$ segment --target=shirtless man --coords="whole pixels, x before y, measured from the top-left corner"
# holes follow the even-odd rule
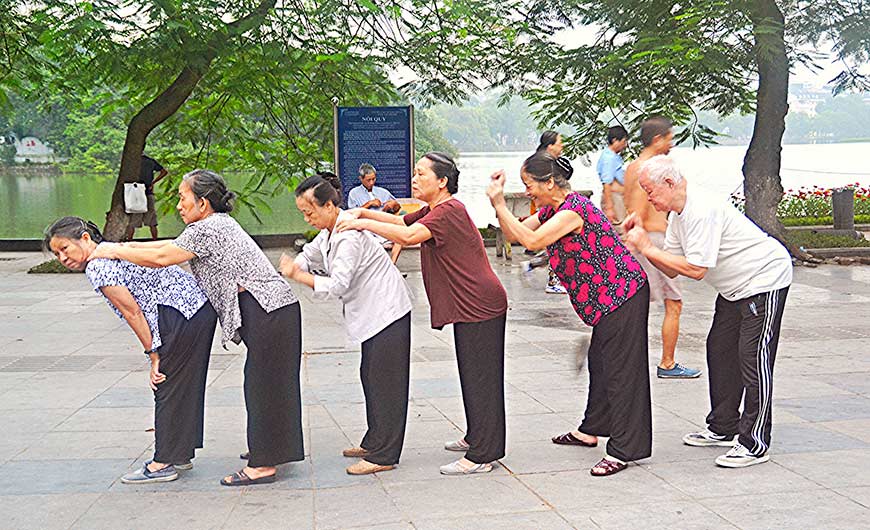
[[[637,158],[627,167],[624,177],[624,200],[627,213],[637,213],[653,244],[660,248],[664,245],[665,234],[667,227],[667,212],[657,212],[649,202],[647,195],[638,182],[644,163],[654,156],[668,154],[672,146],[673,135],[671,121],[662,117],[651,117],[641,124],[641,138],[643,149]],[[654,266],[642,254],[634,253],[648,275],[651,292],[650,302],[664,301],[665,315],[662,325],[662,357],[657,369],[657,377],[681,379],[696,378],[701,374],[700,370],[686,367],[675,362],[675,352],[679,331],[679,322],[682,306],[680,289],[676,279],[671,279]]]

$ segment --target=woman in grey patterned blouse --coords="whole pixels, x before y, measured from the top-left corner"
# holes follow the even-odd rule
[[[277,464],[304,460],[299,376],[301,355],[301,319],[298,301],[294,293],[253,240],[229,214],[235,195],[227,189],[222,177],[208,170],[197,169],[185,175],[179,187],[180,198],[177,208],[187,227],[175,240],[133,244],[101,244],[89,259],[101,257],[124,259],[146,267],[163,267],[189,261],[193,273],[218,314],[222,329],[222,344],[244,342],[248,350],[244,373],[244,390],[247,415],[248,466],[220,480],[223,485],[236,486],[275,482]]]

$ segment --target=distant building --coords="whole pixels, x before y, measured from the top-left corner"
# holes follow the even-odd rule
[[[54,150],[39,139],[32,136],[27,136],[19,140],[14,136],[2,138],[2,143],[12,143],[15,147],[16,151],[14,162],[19,164],[28,163],[41,164],[58,162],[62,160],[54,154]]]
[[[815,117],[817,106],[822,102],[830,95],[830,91],[815,86],[809,83],[790,83],[789,88],[788,102],[790,113],[800,113]]]

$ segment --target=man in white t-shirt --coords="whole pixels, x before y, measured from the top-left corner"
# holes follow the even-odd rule
[[[707,340],[707,354],[711,410],[706,419],[708,429],[684,436],[683,440],[687,445],[733,447],[728,452],[716,459],[716,464],[725,467],[743,467],[766,462],[770,443],[773,369],[778,343],[783,309],[792,279],[792,260],[785,248],[724,200],[715,200],[694,189],[687,193],[687,184],[669,156],[659,155],[648,160],[641,171],[639,182],[652,204],[658,211],[671,212],[663,250],[652,244],[639,218],[633,214],[624,223],[626,241],[658,268],[671,277],[682,275],[698,280],[705,279],[718,293],[713,321]],[[742,416],[739,411],[741,400],[745,403]]]

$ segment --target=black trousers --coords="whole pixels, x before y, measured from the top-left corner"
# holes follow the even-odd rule
[[[210,303],[205,303],[190,320],[173,307],[158,305],[158,325],[162,342],[158,352],[160,360],[159,369],[167,378],[154,392],[155,410],[155,446],[154,461],[162,463],[183,463],[195,457],[195,449],[203,447],[204,401],[208,366],[217,320],[217,316]]]
[[[589,386],[587,405],[583,421],[578,429],[583,433],[596,436],[609,437],[606,450],[607,455],[626,462],[650,457],[652,449],[652,431],[647,327],[650,291],[646,284],[637,293],[614,312],[601,318],[593,330],[588,352]]]
[[[239,294],[239,303],[243,326],[239,331],[248,351],[244,371],[244,391],[247,414],[247,439],[250,456],[247,464],[252,467],[274,466],[293,461],[304,460],[304,454],[301,412],[300,372],[301,354],[301,315],[299,303],[295,303],[267,313],[250,293],[246,291]]]
[[[370,453],[364,459],[379,465],[393,465],[398,463],[402,450],[407,419],[409,382],[411,317],[410,312],[392,323],[373,337],[363,342],[360,375],[365,397],[367,425],[368,429],[360,445]]]
[[[714,318],[707,340],[707,355],[711,410],[706,419],[710,430],[717,434],[732,436],[739,433],[739,443],[759,457],[769,449],[772,417],[773,368],[777,350],[783,311],[789,287],[731,302],[719,295],[716,301]],[[743,413],[738,412],[742,399]]]
[[[506,314],[489,320],[480,322],[454,324],[454,339],[467,426],[465,440],[470,446],[464,457],[475,463],[489,463],[504,457],[506,429],[505,423],[504,380],[504,351]]]

